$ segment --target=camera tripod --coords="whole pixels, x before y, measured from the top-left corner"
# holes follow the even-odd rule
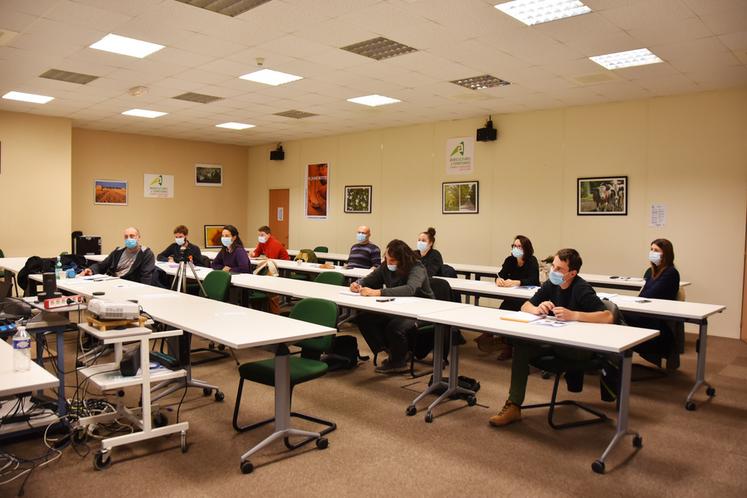
[[[199,286],[202,295],[207,296],[201,280],[198,277],[196,269],[192,260],[183,258],[180,262],[175,276],[172,283],[171,290],[176,290],[176,292],[187,292],[187,269],[191,270],[192,276]]]

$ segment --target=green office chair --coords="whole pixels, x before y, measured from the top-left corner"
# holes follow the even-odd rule
[[[327,253],[329,252],[329,250],[327,246],[318,246],[313,249],[313,250],[316,254],[316,252]]]
[[[327,284],[341,286],[345,285],[345,277],[342,273],[334,271],[328,271],[319,273],[314,280],[314,282]]]
[[[209,273],[203,281],[202,285],[205,291],[204,293],[200,289],[200,296],[210,299],[223,302],[227,301],[231,280],[231,275],[227,272],[218,270],[214,270]],[[206,348],[197,348],[189,350],[192,353],[209,353],[214,355],[197,361],[192,361],[193,366],[213,361],[232,356],[238,366],[239,362],[233,350],[225,351],[225,346],[222,344],[217,345],[211,341]]]
[[[333,339],[332,335],[304,340],[295,345],[301,347],[301,357],[289,357],[291,400],[294,386],[313,380],[326,374],[328,367],[326,363],[304,356],[316,356],[318,351],[330,351]],[[274,418],[247,425],[240,425],[238,419],[243,389],[244,380],[270,386],[275,387],[275,358],[243,363],[239,368],[240,379],[236,399],[232,423],[235,430],[239,432],[249,431],[274,421]],[[292,311],[290,317],[296,319],[328,327],[335,328],[337,317],[337,305],[331,301],[314,298],[307,298],[299,301]],[[304,445],[313,440],[317,440],[317,447],[321,449],[326,448],[327,440],[323,436],[335,430],[337,425],[333,422],[291,411],[289,416],[299,418],[326,426],[320,433],[320,437],[308,437],[295,444],[291,444],[288,437],[283,438],[287,448],[291,450]]]

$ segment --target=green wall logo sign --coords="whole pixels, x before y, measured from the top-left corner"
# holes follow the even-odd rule
[[[472,174],[474,167],[473,161],[474,157],[474,137],[461,137],[448,139],[446,145],[446,175]]]

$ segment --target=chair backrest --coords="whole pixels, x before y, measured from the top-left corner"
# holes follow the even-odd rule
[[[443,264],[439,270],[438,275],[439,276],[447,277],[452,278],[457,278],[458,276],[457,272],[456,271],[452,266],[445,264]]]
[[[342,273],[334,271],[326,271],[318,274],[314,280],[314,282],[327,284],[341,286],[345,284],[345,277]]]
[[[314,251],[310,249],[301,249],[294,259],[296,261],[302,261],[310,263],[317,263],[318,259]]]
[[[224,271],[216,270],[211,272],[210,272],[202,282],[206,295],[210,299],[221,301],[225,301],[228,295],[231,279],[230,273]]]
[[[332,328],[336,328],[338,311],[337,306],[334,302],[328,300],[316,298],[306,298],[299,301],[293,308],[289,316],[291,318]],[[333,339],[333,335],[328,335],[323,337],[308,339],[295,343],[300,347],[322,352],[326,352],[331,350]]]
[[[4,258],[5,257],[4,255],[4,251],[3,253],[2,249],[0,249],[0,258]]]
[[[313,250],[315,252],[329,253],[329,250],[327,246],[316,246]]]
[[[618,308],[617,304],[607,299],[603,299],[602,301],[605,306],[607,310],[611,312],[613,316],[613,323],[619,325],[626,325],[623,319],[622,314]]]
[[[452,290],[450,284],[446,280],[439,278],[430,278],[429,281],[432,290],[436,299],[444,301],[452,301]]]

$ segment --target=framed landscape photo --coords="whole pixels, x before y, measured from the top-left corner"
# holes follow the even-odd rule
[[[223,227],[226,225],[204,225],[204,248],[209,249],[222,248],[221,238]]]
[[[125,206],[127,205],[128,187],[128,182],[120,180],[95,180],[94,192],[95,194],[95,204],[100,205],[116,205]]]
[[[610,176],[608,177],[592,177],[578,178],[577,185],[577,215],[627,215],[628,209],[628,176]]]
[[[195,185],[197,186],[222,187],[222,166],[218,165],[202,164],[195,164]]]
[[[468,181],[464,182],[442,182],[442,214],[477,214],[479,211],[479,181]]]
[[[345,194],[344,213],[372,213],[372,185],[353,185],[351,186],[345,186]]]

